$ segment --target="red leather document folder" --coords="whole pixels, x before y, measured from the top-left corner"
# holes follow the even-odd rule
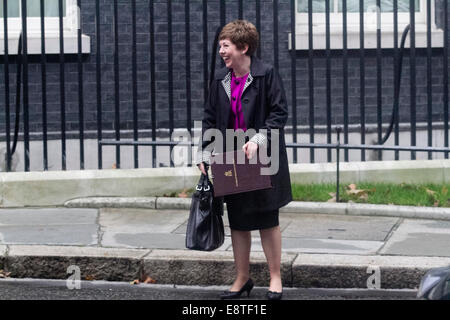
[[[244,152],[240,150],[239,151],[229,152],[218,154],[211,157],[211,167],[213,179],[214,193],[215,197],[270,188],[272,187],[270,175],[261,175],[261,168],[265,167],[257,159],[257,163],[253,160],[248,160]]]

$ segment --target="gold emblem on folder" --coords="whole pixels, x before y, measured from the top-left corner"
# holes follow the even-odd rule
[[[235,183],[237,188],[239,186],[238,183],[236,168],[236,167],[233,161],[233,168],[235,179]],[[233,175],[233,174],[232,170],[229,170],[224,172],[224,176],[228,177],[232,177]]]

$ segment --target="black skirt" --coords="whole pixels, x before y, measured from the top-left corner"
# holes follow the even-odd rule
[[[227,210],[230,229],[240,231],[249,231],[265,229],[271,228],[275,227],[279,225],[279,209],[274,210],[270,211],[249,213],[244,213],[236,206],[229,206],[227,202]]]
[[[230,195],[224,197],[224,201],[227,205],[227,210],[230,229],[240,231],[250,231],[272,228],[279,225],[279,209],[262,211],[255,211],[251,209],[248,204],[248,197],[252,196],[261,191],[256,191],[252,192],[248,192]],[[235,139],[233,148],[227,151],[236,150],[241,150],[243,145],[237,145]],[[230,118],[228,128],[233,128],[234,122],[232,118]],[[249,138],[247,136],[245,142],[248,142]]]

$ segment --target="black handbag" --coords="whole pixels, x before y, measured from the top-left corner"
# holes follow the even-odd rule
[[[186,247],[191,250],[210,251],[217,249],[224,243],[223,207],[223,197],[215,198],[214,195],[213,186],[208,177],[209,176],[202,173],[195,192],[192,197],[190,212],[186,233]]]

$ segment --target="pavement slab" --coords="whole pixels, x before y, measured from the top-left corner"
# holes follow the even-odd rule
[[[97,245],[98,241],[98,226],[96,222],[98,215],[98,210],[92,209],[42,208],[28,208],[24,209],[0,209],[0,243],[7,244],[28,244],[69,245]]]
[[[149,232],[170,233],[176,229],[187,220],[189,216],[189,212],[184,210],[163,210],[141,209],[127,208],[123,209],[111,208],[100,209],[100,217],[99,221],[103,231],[106,233],[111,232],[119,232],[126,233],[130,232],[134,233]]]
[[[98,226],[94,224],[73,224],[71,225],[51,225],[21,226],[8,226],[0,227],[0,241],[4,244],[24,244],[69,245],[98,245]]]
[[[169,249],[177,249],[181,250],[186,249],[185,239],[185,235],[165,233],[117,233],[113,234],[108,234],[103,237],[103,246],[137,248]],[[224,244],[216,250],[226,250],[231,247],[231,240],[229,237],[225,237]]]
[[[380,252],[381,254],[394,255],[425,256],[450,257],[450,222],[446,221],[414,220],[406,219],[399,227],[388,241],[384,247]]]
[[[185,248],[185,241],[184,236],[177,234],[171,234],[172,231],[176,230],[179,226],[187,221],[189,213],[185,211],[169,210],[164,210],[134,209],[130,208],[126,209],[109,209],[101,209],[99,222],[101,227],[102,235],[101,245],[107,247],[125,247],[175,249],[181,249]]]
[[[98,214],[98,210],[94,209],[66,208],[22,208],[20,209],[0,209],[0,226],[15,225],[23,226],[28,225],[62,225],[85,224],[95,224]]]
[[[347,216],[337,215],[290,214],[280,213],[280,221],[289,221],[289,225],[282,233],[283,237],[314,239],[358,240],[377,241],[384,241],[387,237],[395,225],[400,220],[397,218],[375,217]]]

